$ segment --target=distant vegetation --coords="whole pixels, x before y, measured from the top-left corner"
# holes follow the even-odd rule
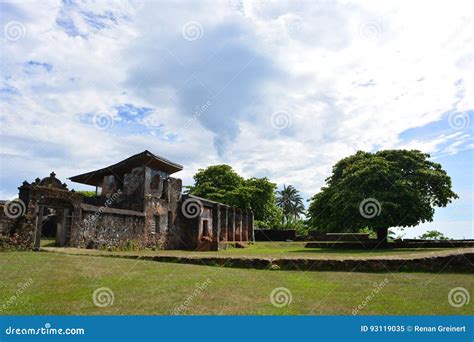
[[[426,232],[419,237],[419,239],[428,240],[449,240],[449,238],[447,237],[441,232],[435,230],[431,230]]]
[[[245,179],[234,171],[231,166],[223,164],[219,165],[210,166],[205,169],[201,169],[194,175],[195,185],[187,187],[187,192],[194,195],[240,208],[243,210],[253,210],[255,222],[257,226],[277,226],[281,220],[281,212],[277,206],[275,196],[276,184],[271,182],[266,178],[253,178]]]
[[[187,187],[187,192],[191,194],[254,212],[255,224],[256,228],[287,229],[295,229],[299,235],[309,235],[310,231],[327,232],[368,232],[384,243],[401,237],[389,232],[389,228],[415,226],[422,222],[433,221],[434,207],[444,207],[458,197],[451,189],[451,179],[439,164],[429,160],[429,155],[416,150],[383,150],[375,153],[359,152],[341,160],[334,165],[332,175],[326,179],[326,185],[312,199],[306,212],[300,192],[291,185],[284,185],[282,189],[277,191],[277,185],[266,178],[244,178],[238,174],[228,164],[216,165],[201,169],[194,175],[195,185]],[[447,239],[440,233],[428,232],[422,236],[427,239]]]
[[[277,187],[275,183],[270,182],[267,177],[261,178],[251,178],[245,179],[234,171],[231,166],[223,164],[221,165],[216,165],[201,169],[194,175],[195,185],[187,187],[187,193],[240,208],[243,210],[250,210],[254,211],[255,226],[259,228],[286,229],[291,229],[304,230],[304,223],[299,216],[304,215],[304,207],[302,199],[297,190],[292,186],[284,186],[283,190],[276,191]]]
[[[96,195],[95,191],[86,191],[82,190],[80,191],[76,191],[76,193],[77,193],[83,197],[95,197]]]

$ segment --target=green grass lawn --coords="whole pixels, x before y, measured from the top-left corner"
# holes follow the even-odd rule
[[[40,246],[43,247],[55,247],[56,245],[56,239],[53,237],[47,237],[49,238],[42,237],[40,241]]]
[[[113,252],[95,250],[71,248],[54,249],[58,251],[75,254],[84,254],[105,255],[116,254],[125,255],[130,254],[137,255],[160,255],[183,256],[210,256],[214,257],[225,256],[251,257],[288,258],[342,259],[351,258],[383,258],[387,257],[402,258],[410,258],[423,255],[439,255],[451,253],[458,251],[468,251],[473,252],[474,248],[445,248],[429,249],[425,248],[419,249],[406,249],[368,250],[357,249],[355,250],[320,248],[304,248],[306,242],[258,242],[246,248],[232,248],[215,252],[198,252],[178,250],[139,251]]]
[[[353,309],[372,296],[359,314],[408,314],[461,315],[474,314],[474,303],[458,308],[452,307],[448,301],[448,292],[455,287],[463,287],[472,294],[474,290],[474,275],[466,274],[386,273],[310,272],[240,269],[154,262],[150,261],[32,252],[2,252],[0,258],[0,314],[43,315],[84,315],[169,314],[182,305],[181,314],[208,314],[305,315],[336,314],[351,315]],[[92,298],[94,290],[101,287],[110,288],[115,296],[113,304],[106,307],[95,307]],[[291,292],[292,300],[290,304],[281,308],[273,306],[270,300],[270,294],[276,287],[285,287]],[[376,284],[389,280],[382,289]],[[202,291],[197,291],[197,285],[201,285]],[[380,291],[373,295],[378,286]],[[208,286],[202,286],[207,281]]]

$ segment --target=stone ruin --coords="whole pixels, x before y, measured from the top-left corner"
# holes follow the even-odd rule
[[[29,183],[25,181],[19,188],[19,199],[12,201],[1,201],[0,206],[0,242],[13,244],[25,248],[40,248],[41,238],[48,234],[54,237],[56,246],[63,247],[98,248],[147,248],[201,250],[217,250],[233,244],[239,246],[254,240],[253,213],[195,196],[182,194],[182,179],[170,177],[173,173],[182,170],[182,166],[155,155],[147,150],[110,166],[69,178],[74,182],[95,186],[95,196],[88,197],[71,190],[52,173],[48,177]]]

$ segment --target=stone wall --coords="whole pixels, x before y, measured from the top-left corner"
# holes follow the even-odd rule
[[[174,249],[182,247],[182,229],[178,222],[178,216],[179,204],[181,197],[182,183],[180,179],[168,177],[164,178],[159,174],[153,174],[153,172],[147,172],[147,185],[144,205],[145,223],[145,233],[150,241],[154,240],[159,241],[165,249]]]
[[[468,247],[474,247],[474,241],[470,240],[463,240],[459,241],[455,240],[440,240],[436,241],[432,240],[426,240],[418,242],[410,242],[400,241],[388,242],[385,246],[375,239],[369,239],[371,240],[356,242],[310,242],[306,243],[305,248],[322,248],[345,249],[361,249],[372,250],[378,248],[384,249],[397,248],[411,248],[415,249],[420,248],[445,248]]]
[[[84,204],[82,206],[82,218],[75,223],[74,228],[71,233],[70,245],[73,247],[86,248],[103,248],[124,247],[129,243],[136,243],[138,248],[148,244],[144,231],[144,213],[111,208],[98,207]]]
[[[8,212],[8,206],[5,210],[5,202],[3,201],[1,202],[0,203],[0,234],[2,235],[6,235],[10,233],[10,232],[13,228],[15,221],[14,216],[10,217],[6,215],[7,210]]]
[[[78,217],[80,214],[80,205],[81,197],[74,192],[67,189],[66,185],[62,183],[56,178],[54,172],[48,177],[46,177],[41,180],[38,178],[31,184],[25,181],[19,188],[19,200],[24,204],[25,210],[24,214],[17,218],[11,233],[19,237],[22,247],[27,248],[40,247],[41,232],[41,224],[38,230],[36,226],[38,220],[42,219],[40,208],[47,207],[53,207],[68,211],[73,216]],[[60,233],[59,240],[61,244],[66,244],[66,239],[70,232],[63,229]]]
[[[106,248],[127,247],[131,244],[138,248],[149,248],[205,250],[228,241],[248,241],[253,239],[253,217],[251,213],[203,199],[197,200],[200,208],[196,216],[182,215],[182,181],[159,171],[144,166],[132,169],[130,173],[124,175],[123,180],[112,175],[103,177],[103,195],[91,198],[83,197],[73,191],[68,190],[66,185],[57,179],[53,173],[48,177],[36,180],[30,184],[25,181],[19,189],[20,200],[24,205],[24,214],[13,221],[0,215],[0,234],[12,236],[26,248],[39,247],[42,233],[43,217],[47,217],[52,210],[58,218],[56,222],[57,240],[58,245],[87,248]]]

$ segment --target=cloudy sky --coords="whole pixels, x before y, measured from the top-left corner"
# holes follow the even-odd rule
[[[61,179],[111,164],[146,149],[184,165],[185,169],[177,175],[189,185],[196,170],[217,163],[228,163],[245,177],[268,177],[279,185],[292,184],[308,198],[319,190],[335,162],[359,150],[372,151],[389,148],[415,148],[431,154],[433,160],[441,163],[452,177],[455,190],[461,198],[447,208],[437,210],[434,222],[406,230],[406,237],[416,236],[429,229],[437,229],[452,237],[473,237],[473,206],[474,34],[473,1],[356,1],[214,1],[210,2],[132,1],[66,1],[42,1],[0,2],[1,43],[0,114],[0,199],[14,198],[22,181],[47,176],[53,169]],[[69,184],[76,189],[85,189],[81,185]]]

